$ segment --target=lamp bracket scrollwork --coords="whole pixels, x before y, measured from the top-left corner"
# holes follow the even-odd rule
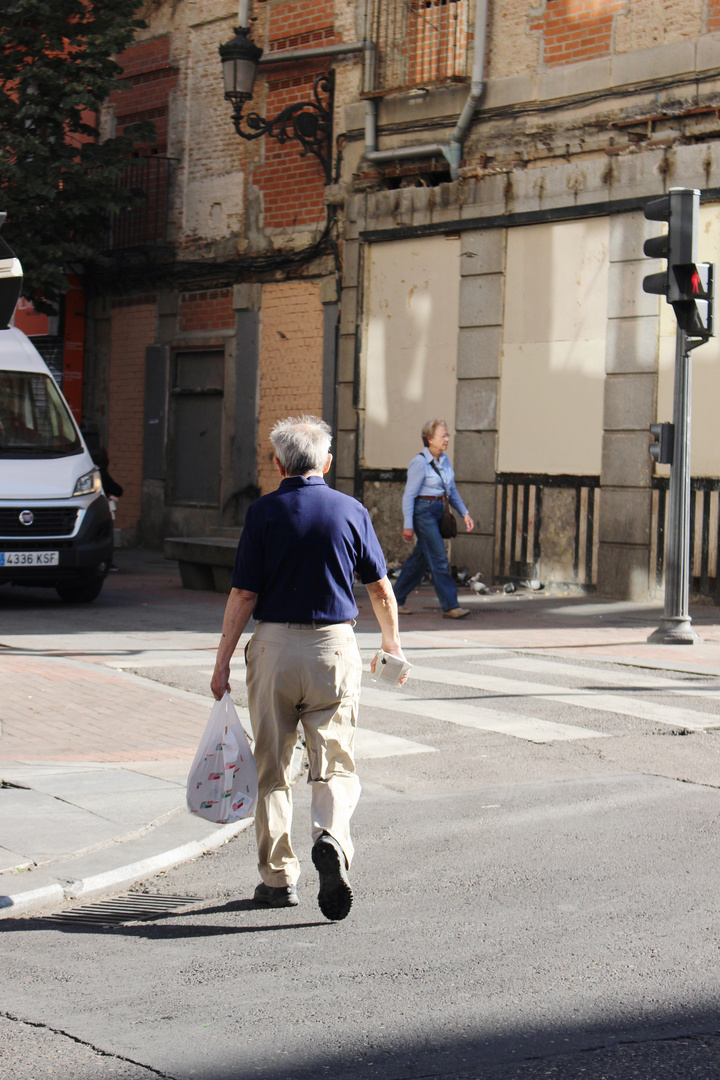
[[[291,141],[298,141],[302,148],[300,156],[312,154],[319,160],[323,168],[326,185],[332,181],[332,140],[334,89],[334,74],[332,70],[316,77],[313,84],[313,100],[297,102],[285,108],[275,117],[269,120],[254,112],[248,114],[245,119],[248,130],[242,128],[241,106],[235,109],[233,119],[236,132],[244,139],[251,140],[267,135],[282,144]]]

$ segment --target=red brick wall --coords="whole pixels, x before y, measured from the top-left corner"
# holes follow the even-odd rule
[[[258,482],[263,494],[275,489],[280,481],[273,463],[273,452],[268,436],[274,422],[287,416],[305,413],[322,415],[322,399],[323,310],[317,282],[287,282],[279,284],[266,285],[263,290],[262,317],[262,333],[260,353],[260,398],[258,442]]]
[[[146,146],[163,157],[167,152],[169,97],[177,82],[177,70],[170,65],[170,40],[167,35],[153,40],[133,44],[118,57],[118,61],[123,70],[118,89],[109,97],[115,111],[117,133],[121,134],[126,126],[144,120],[149,120],[155,125],[155,140]]]
[[[182,294],[180,300],[179,327],[180,333],[196,330],[214,330],[234,327],[235,315],[232,305],[232,289],[216,289]]]
[[[282,145],[265,135],[262,140],[264,161],[253,169],[253,181],[262,192],[264,209],[264,225],[269,228],[298,227],[314,227],[324,222],[324,174],[320,162],[311,154],[301,157],[301,146],[296,140]],[[311,5],[304,0],[277,0],[268,9],[268,51],[331,43],[339,40],[334,31],[334,5],[332,0],[315,0]],[[313,98],[312,89],[314,78],[328,68],[328,62],[319,61],[315,64],[304,63],[300,69],[284,65],[265,75],[266,91],[263,107],[265,117],[272,118],[289,105]]]
[[[324,193],[325,178],[321,164],[314,155],[300,156],[302,147],[296,140],[282,145],[265,135],[264,140],[264,162],[253,169],[253,180],[263,194],[264,216],[264,227],[275,228],[299,226],[314,227],[323,223],[325,214]],[[266,97],[266,115],[272,118],[287,106],[305,100],[311,100],[313,76],[307,77],[299,76],[269,81]]]
[[[312,0],[312,4],[304,0],[274,0],[269,9],[268,37],[271,49],[279,47],[285,48],[292,46],[279,45],[283,40],[291,36],[312,34],[334,27],[334,0]]]
[[[708,32],[714,32],[720,29],[720,0],[708,0],[707,6]]]
[[[156,323],[156,308],[153,298],[144,298],[145,302],[138,304],[119,303],[113,306],[111,321],[111,342],[109,396],[109,472],[124,489],[123,497],[118,500],[118,512],[115,523],[118,528],[131,529],[136,527],[141,515],[142,467],[144,429],[145,347],[155,341]]]
[[[546,9],[542,16],[529,21],[529,30],[542,32],[544,44],[543,56],[546,66],[556,66],[603,57],[611,54],[613,22],[616,14],[627,9],[627,0],[603,0],[602,4],[594,0],[546,0]]]

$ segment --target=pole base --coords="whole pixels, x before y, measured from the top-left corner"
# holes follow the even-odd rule
[[[677,645],[692,645],[702,643],[702,639],[692,628],[690,617],[677,616],[662,619],[659,627],[647,639],[647,643]]]

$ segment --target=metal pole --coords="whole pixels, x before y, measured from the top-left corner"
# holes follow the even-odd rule
[[[692,628],[689,611],[690,524],[691,477],[690,472],[691,368],[691,360],[686,331],[678,327],[676,335],[676,348],[673,419],[674,427],[674,446],[670,480],[666,558],[664,616],[657,630],[648,638],[649,642],[672,644],[694,644],[700,642],[700,637]]]

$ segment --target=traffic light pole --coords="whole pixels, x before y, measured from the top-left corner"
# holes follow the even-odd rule
[[[664,615],[657,630],[648,638],[648,642],[673,644],[696,644],[702,640],[693,629],[689,609],[690,529],[690,501],[691,495],[690,460],[691,349],[701,342],[689,342],[687,333],[678,326],[676,334],[676,347],[673,422],[675,427],[673,461],[671,465],[665,571],[665,590]]]

